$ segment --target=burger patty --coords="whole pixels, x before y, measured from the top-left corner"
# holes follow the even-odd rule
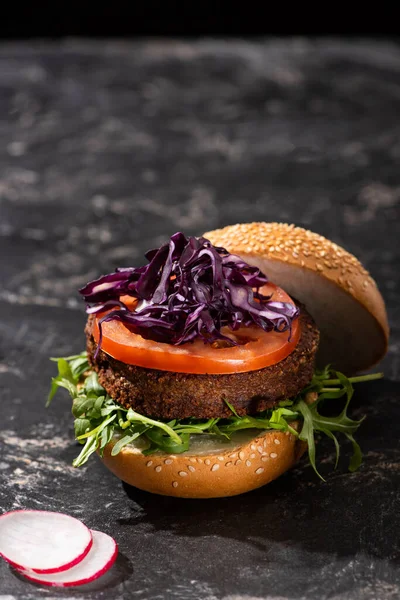
[[[179,373],[146,368],[126,364],[111,357],[101,350],[94,360],[97,344],[92,335],[93,316],[89,317],[85,330],[87,338],[87,350],[90,363],[98,374],[99,382],[113,399],[126,408],[131,408],[147,416],[159,419],[182,419],[192,417],[203,419],[218,417],[231,417],[232,413],[226,403],[227,400],[240,416],[253,415],[273,406],[283,399],[293,397],[311,381],[315,364],[315,357],[319,340],[319,332],[312,318],[300,304],[301,337],[293,352],[285,359],[274,365],[250,372],[215,375],[206,375]]]

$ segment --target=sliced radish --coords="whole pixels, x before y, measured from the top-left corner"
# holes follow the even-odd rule
[[[93,544],[89,552],[81,562],[67,571],[45,575],[41,575],[37,574],[32,571],[20,571],[20,573],[30,580],[34,582],[49,586],[62,587],[76,586],[91,582],[105,573],[114,563],[118,553],[118,547],[114,539],[103,532],[92,530]]]
[[[65,514],[50,511],[28,510],[18,510],[0,515],[0,556],[17,568],[32,571],[43,574],[63,571],[79,563],[88,553],[92,545],[92,533],[80,520]]]

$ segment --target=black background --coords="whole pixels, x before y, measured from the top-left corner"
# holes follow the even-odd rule
[[[312,6],[279,4],[217,2],[151,2],[115,3],[111,6],[65,3],[43,2],[3,6],[0,25],[0,39],[79,37],[124,37],[132,38],[152,36],[162,37],[177,36],[191,38],[210,36],[234,37],[275,36],[285,37],[292,36],[343,36],[352,37],[365,36],[398,39],[399,33],[393,9],[362,6],[362,11],[352,7],[329,4]]]

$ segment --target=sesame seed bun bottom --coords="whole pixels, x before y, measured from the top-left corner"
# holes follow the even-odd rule
[[[176,455],[160,454],[144,455],[138,449],[128,446],[115,456],[111,455],[112,448],[116,440],[109,443],[105,448],[102,460],[105,465],[113,474],[126,483],[145,491],[160,495],[187,498],[212,498],[238,495],[260,487],[276,479],[296,464],[308,446],[288,432],[283,432],[274,430],[259,434],[243,445],[224,451],[196,454],[185,453]]]

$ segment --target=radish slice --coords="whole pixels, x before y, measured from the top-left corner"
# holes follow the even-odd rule
[[[47,511],[27,510],[18,510],[0,515],[0,556],[17,568],[31,570],[38,573],[53,573],[65,570],[79,563],[88,553],[92,545],[92,537],[91,532],[82,522],[75,518],[61,513]]]
[[[81,562],[67,571],[45,575],[39,575],[31,571],[20,571],[20,573],[30,580],[34,582],[49,586],[62,587],[76,586],[91,582],[105,573],[114,563],[118,553],[118,547],[114,539],[103,532],[92,530],[93,544],[89,552]]]

